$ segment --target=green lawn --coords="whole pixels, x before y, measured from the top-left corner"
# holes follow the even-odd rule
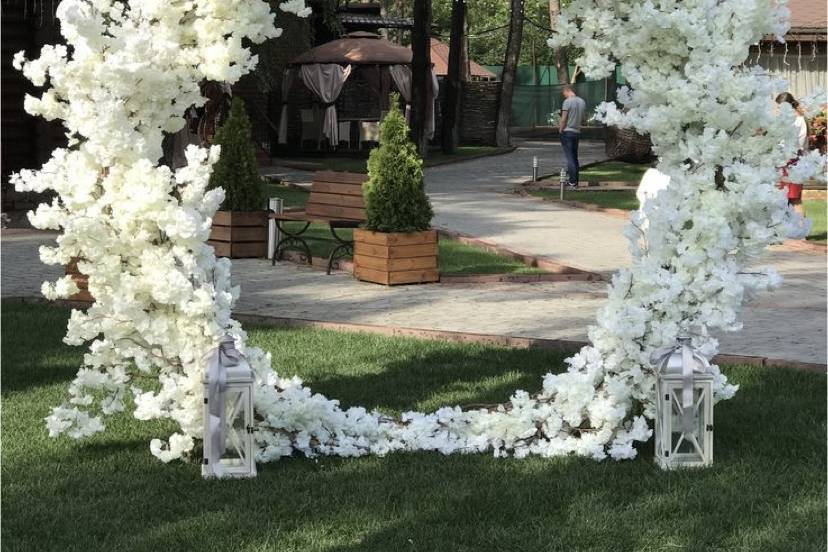
[[[605,182],[614,181],[639,183],[647,169],[651,168],[651,164],[635,164],[618,161],[605,161],[594,164],[582,169],[579,174],[579,179],[582,183],[591,182]],[[545,177],[543,180],[553,179],[557,181],[558,175],[554,174]]]
[[[489,252],[482,248],[461,243],[455,240],[441,239],[439,243],[439,265],[441,273],[446,274],[533,274],[545,272],[540,269],[528,266],[518,261]],[[315,257],[327,258],[336,245],[326,224],[312,224],[304,234]],[[272,182],[268,188],[269,197],[282,197],[286,206],[304,207],[309,194],[304,190],[282,186]],[[344,238],[352,239],[352,230],[344,229],[336,232]],[[304,223],[286,223],[286,228],[298,231]]]
[[[587,190],[565,191],[564,199],[567,200],[593,204],[601,207],[628,210],[638,209],[639,205],[634,190],[592,191]],[[812,220],[812,228],[807,240],[824,243],[828,237],[826,230],[826,200],[807,200],[804,201],[806,216]],[[558,189],[550,189],[546,190],[535,190],[528,192],[534,196],[550,200],[558,200],[560,196]]]
[[[324,156],[296,156],[273,158],[273,164],[307,170],[329,170],[359,172],[367,172],[367,157],[338,157],[334,155],[328,154]],[[424,162],[425,167],[437,166],[469,160],[477,158],[511,152],[515,148],[503,148],[487,146],[460,146],[455,154],[447,155],[439,151],[430,152]]]
[[[592,165],[582,170],[579,175],[579,179],[583,182],[602,181],[622,181],[639,183],[645,172],[653,165],[645,164],[635,164],[616,161],[607,161]]]
[[[565,190],[564,195],[564,201],[575,201],[593,204],[605,208],[611,208],[627,210],[633,210],[638,209],[639,205],[635,190],[592,191],[586,189],[582,190]],[[541,190],[531,190],[528,194],[550,200],[557,201],[560,197],[560,193],[558,189],[545,189]]]
[[[285,186],[277,182],[265,180],[265,193],[268,198],[278,197],[283,199],[283,207],[303,207],[307,202],[309,192],[303,189],[296,187]]]
[[[439,269],[442,274],[533,274],[546,272],[538,268],[528,266],[518,261],[492,253],[480,247],[464,244],[454,240],[442,238],[439,241]],[[314,257],[327,258],[336,245],[332,237],[328,226],[323,224],[312,224],[305,232],[303,236],[307,241]],[[337,234],[346,239],[352,239],[352,230],[348,229],[337,230]],[[286,223],[286,228],[298,231],[305,223]]]
[[[824,200],[805,200],[804,204],[806,216],[813,221],[811,231],[808,237],[808,241],[813,241],[821,243],[825,243],[828,238],[828,233],[826,230],[826,216],[827,202]]]
[[[780,369],[731,367],[725,370],[742,388],[734,399],[716,406],[715,465],[707,470],[663,473],[652,464],[651,444],[643,446],[640,459],[618,463],[575,459],[496,459],[486,454],[444,457],[436,453],[402,453],[383,458],[297,458],[259,466],[259,477],[248,481],[202,481],[197,463],[164,465],[150,456],[148,440],[173,430],[166,422],[141,423],[124,414],[109,420],[107,432],[84,441],[47,438],[43,420],[51,406],[59,403],[82,358],[82,350],[61,344],[68,311],[43,306],[3,304],[2,424],[3,550],[71,551],[160,550],[318,552],[461,551],[654,551],[677,550],[812,551],[825,550],[826,516],[825,376]],[[344,407],[357,404],[398,412],[410,409],[432,409],[444,404],[507,400],[514,387],[537,391],[543,372],[562,369],[562,356],[555,353],[320,331],[251,329],[252,342],[269,350],[284,375],[301,375],[315,390],[341,399]]]

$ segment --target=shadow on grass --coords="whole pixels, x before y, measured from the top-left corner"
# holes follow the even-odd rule
[[[197,463],[162,464],[149,455],[148,440],[171,434],[173,426],[165,422],[141,423],[124,414],[108,420],[108,431],[81,442],[46,438],[41,415],[33,403],[58,404],[71,374],[35,389],[25,383],[34,373],[22,363],[3,364],[3,376],[20,379],[19,392],[4,397],[2,478],[4,505],[2,532],[3,550],[246,550],[354,552],[358,551],[643,550],[821,550],[825,543],[825,376],[784,370],[745,368],[728,369],[729,378],[743,386],[734,399],[716,405],[716,460],[712,469],[663,473],[652,464],[652,444],[642,446],[639,460],[615,463],[573,458],[496,459],[487,454],[444,456],[434,453],[404,453],[382,458],[292,458],[259,467],[258,479],[239,481],[202,481]],[[504,400],[517,387],[537,389],[540,377],[561,359],[552,353],[314,331],[253,329],[252,340],[272,352],[275,365],[285,374],[299,373],[315,390],[359,404],[387,405],[398,410],[439,406],[445,398],[481,401]]]
[[[427,341],[408,338],[389,339],[383,336],[352,334],[329,331],[318,331],[309,336],[304,331],[255,328],[250,330],[251,342],[273,353],[275,369],[283,376],[300,375],[314,391],[339,400],[344,407],[359,405],[397,412],[413,408],[423,410],[435,409],[444,405],[504,402],[518,389],[534,392],[540,390],[543,376],[550,371],[558,372],[564,369],[564,353],[534,349],[510,349],[477,345]]]
[[[3,392],[19,391],[71,378],[77,371],[83,359],[83,349],[70,347],[62,343],[62,339],[65,334],[70,310],[63,308],[3,301],[0,305],[3,313],[3,329],[0,338],[4,366],[2,384]],[[10,366],[16,366],[16,370],[6,370]]]

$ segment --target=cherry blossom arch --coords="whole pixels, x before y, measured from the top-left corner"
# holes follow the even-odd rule
[[[651,352],[686,332],[709,355],[717,351],[716,333],[740,329],[740,306],[755,290],[773,287],[781,281],[774,271],[753,266],[768,245],[779,241],[798,223],[775,186],[780,168],[792,155],[793,112],[786,106],[775,116],[771,103],[776,84],[761,68],[743,66],[750,46],[768,34],[783,36],[788,14],[784,0],[574,0],[561,17],[552,45],[573,44],[583,52],[577,61],[589,77],[604,77],[619,63],[632,89],[620,92],[621,110],[606,104],[600,114],[607,123],[648,132],[671,184],[633,218],[627,232],[634,262],[613,277],[607,302],[588,331],[591,343],[569,359],[566,373],[545,375],[538,393],[516,392],[510,402],[494,410],[465,410],[455,406],[428,413],[409,412],[396,419],[360,408],[341,409],[338,402],[312,392],[297,379],[279,377],[265,351],[246,345],[247,335],[230,313],[239,291],[230,284],[230,261],[218,258],[206,243],[213,214],[223,199],[223,190],[207,190],[211,168],[220,150],[188,148],[186,166],[175,171],[160,165],[162,133],[178,131],[186,107],[203,103],[197,84],[204,78],[232,83],[254,67],[256,59],[242,44],[245,37],[257,43],[280,35],[267,3],[256,0],[62,0],[57,12],[68,46],[45,46],[36,60],[17,54],[13,63],[36,85],[47,87],[40,97],[26,97],[27,112],[64,122],[70,146],[55,150],[43,168],[13,176],[18,190],[56,191],[56,198],[29,215],[36,228],[61,230],[56,247],[41,247],[41,259],[48,264],[65,264],[77,256],[96,301],[86,312],[72,311],[65,342],[89,347],[65,403],[54,408],[46,420],[50,434],[81,438],[103,430],[106,415],[130,409],[137,419],[170,418],[180,426],[174,435],[150,442],[151,452],[165,462],[189,455],[200,435],[203,361],[224,335],[231,334],[255,371],[258,461],[271,461],[290,454],[356,456],[402,450],[435,450],[443,453],[489,451],[498,456],[575,454],[599,459],[635,457],[634,442],[650,438],[647,419],[654,416]],[[812,154],[798,163],[790,178],[799,182],[818,171],[824,159]],[[65,297],[76,291],[69,276],[42,286],[48,298]],[[716,399],[728,399],[737,390],[714,365]],[[307,16],[303,0],[282,2],[280,10]],[[160,382],[151,391],[140,386],[148,375]]]

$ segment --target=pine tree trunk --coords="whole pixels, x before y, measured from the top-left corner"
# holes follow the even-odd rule
[[[566,48],[558,48],[553,51],[559,84],[565,84],[570,83],[570,78],[568,66],[568,58]],[[557,25],[557,21],[561,11],[560,4],[560,0],[549,0],[550,28],[554,31]]]
[[[430,30],[432,19],[431,0],[415,0],[414,5],[412,37],[412,93],[411,116],[411,130],[412,140],[417,146],[421,156],[426,158],[428,147],[428,138],[425,133],[428,100],[431,76],[430,43]]]
[[[465,2],[453,2],[452,10],[450,47],[448,65],[448,73],[445,82],[446,91],[444,100],[442,136],[442,148],[444,153],[451,154],[455,152],[459,142],[459,118],[461,107],[463,54],[465,39],[465,15],[466,7]]]
[[[511,0],[511,9],[509,33],[500,89],[497,115],[496,142],[497,146],[502,147],[510,145],[510,131],[512,102],[517,66],[521,49],[524,15],[524,5],[523,0]]]

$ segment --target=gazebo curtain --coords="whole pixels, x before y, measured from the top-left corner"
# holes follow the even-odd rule
[[[428,139],[433,139],[435,133],[436,123],[436,102],[439,95],[439,83],[433,67],[431,70],[431,84],[430,97],[427,103],[425,130]]]
[[[379,107],[381,112],[389,110],[389,97],[391,82],[391,78],[390,73],[385,66],[376,65],[374,66],[361,66],[361,72],[369,86],[379,99]]]
[[[406,118],[408,118],[412,95],[411,89],[412,85],[412,75],[410,66],[404,65],[389,65],[389,71],[390,75],[406,104]],[[429,91],[429,101],[427,102],[426,123],[425,131],[428,138],[432,139],[434,135],[436,126],[435,115],[435,102],[439,93],[439,86],[436,74],[432,67],[431,74],[431,88]]]
[[[294,80],[295,72],[290,68],[286,68],[284,72],[281,89],[281,93],[282,105],[279,126],[278,144],[287,144],[288,122],[288,99],[290,90]]]
[[[412,79],[410,66],[405,65],[391,65],[388,67],[389,73],[396,87],[403,99],[406,105],[405,112],[406,119],[409,120],[411,97],[411,83]]]
[[[309,64],[301,66],[301,76],[304,84],[309,89],[325,104],[325,110],[323,122],[323,133],[329,140],[332,146],[338,145],[339,138],[338,133],[338,122],[336,109],[334,104],[338,97],[344,84],[350,75],[352,69],[351,65],[344,67],[337,64]]]

